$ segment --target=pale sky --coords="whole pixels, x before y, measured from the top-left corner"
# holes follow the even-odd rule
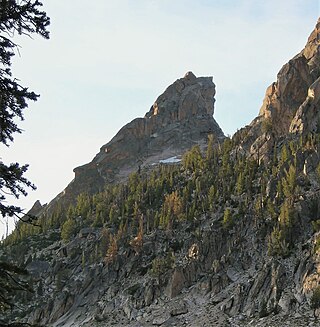
[[[15,57],[13,71],[21,83],[42,96],[37,103],[31,103],[25,115],[25,121],[21,125],[24,131],[7,150],[0,145],[1,159],[7,163],[15,161],[31,164],[26,176],[37,185],[38,189],[15,203],[28,210],[37,199],[46,204],[63,190],[74,177],[73,168],[91,161],[101,146],[109,141],[123,125],[137,117],[143,117],[155,100],[169,85],[188,71],[193,71],[196,76],[213,76],[216,88],[215,118],[225,133],[231,135],[238,129],[248,124],[258,114],[267,86],[276,80],[276,75],[282,66],[303,48],[319,16],[319,0],[124,0],[67,1],[63,0],[44,0],[44,9],[51,18],[51,40],[43,40],[38,37],[19,39],[20,55]],[[0,236],[6,225],[0,221]]]

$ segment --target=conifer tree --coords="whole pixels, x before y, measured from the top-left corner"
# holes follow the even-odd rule
[[[45,38],[49,38],[49,33],[47,29],[50,21],[45,12],[40,10],[42,3],[38,1],[30,1],[24,0],[20,1],[6,0],[0,1],[0,142],[8,147],[14,138],[13,135],[22,131],[17,124],[17,120],[24,120],[24,110],[28,107],[28,101],[36,101],[39,96],[24,86],[19,83],[17,78],[13,77],[11,68],[12,62],[12,57],[18,52],[18,46],[13,39],[15,34],[26,35],[38,34]],[[15,216],[20,218],[23,213],[22,209],[16,206],[7,203],[6,198],[8,194],[12,195],[16,198],[27,195],[26,188],[36,189],[34,185],[23,176],[27,170],[28,165],[21,165],[17,163],[13,163],[9,165],[0,160],[0,214],[3,216]]]
[[[13,135],[22,131],[17,125],[17,121],[24,119],[24,111],[27,109],[29,101],[36,101],[39,96],[25,86],[21,85],[18,79],[13,76],[11,68],[12,64],[12,59],[18,51],[18,46],[14,40],[14,34],[32,36],[30,35],[37,34],[47,39],[49,38],[48,28],[50,21],[45,12],[41,10],[42,3],[37,0],[1,0],[0,3],[0,143],[8,147],[14,139]],[[18,198],[22,195],[26,197],[28,188],[35,189],[35,187],[24,175],[29,165],[21,165],[18,163],[6,164],[0,159],[0,213],[2,217],[6,216],[11,217],[15,216],[21,219],[24,211],[19,207],[11,204],[6,201],[8,195]],[[20,275],[26,271],[11,264],[0,262],[0,306],[1,310],[12,306],[11,297],[18,289],[27,290],[29,286],[20,281]],[[24,219],[32,223],[32,216]],[[2,326],[8,325],[1,322]],[[15,322],[16,327],[20,324]]]
[[[224,212],[223,221],[223,227],[226,229],[228,229],[232,227],[233,225],[233,220],[230,208],[226,208]]]
[[[285,178],[282,178],[282,184],[284,195],[288,198],[292,199],[293,198],[295,194],[296,184],[296,168],[292,165],[291,164],[288,171],[286,171],[286,174]]]
[[[75,235],[76,231],[76,223],[74,219],[67,219],[62,226],[61,233],[61,237],[64,241],[68,241]]]

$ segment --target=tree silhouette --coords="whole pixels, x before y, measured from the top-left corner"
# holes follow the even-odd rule
[[[11,67],[12,63],[12,58],[19,50],[19,46],[13,41],[15,34],[30,36],[33,34],[37,34],[47,39],[49,38],[48,28],[50,21],[45,12],[41,11],[42,3],[38,1],[26,0],[0,0],[0,143],[8,147],[13,141],[13,133],[21,133],[21,129],[17,126],[17,120],[24,120],[24,111],[28,106],[28,101],[36,101],[39,96],[20,84],[19,80],[12,75]],[[10,196],[17,198],[21,195],[27,196],[26,188],[36,189],[34,185],[23,176],[29,166],[16,163],[6,165],[0,157],[0,213],[3,217],[7,216],[11,217],[15,216],[21,219],[23,212],[21,208],[7,203],[7,197]],[[0,313],[14,304],[12,301],[16,290],[27,290],[30,285],[23,283],[20,279],[20,275],[27,272],[13,264],[0,262]],[[17,322],[11,324],[7,321],[0,320],[0,326],[18,326],[22,325]],[[25,220],[32,223],[32,218],[30,217]]]
[[[38,1],[30,1],[0,0],[0,143],[8,146],[13,140],[13,133],[21,133],[21,129],[17,126],[17,120],[24,120],[24,111],[28,106],[28,101],[36,101],[39,96],[20,84],[18,79],[12,76],[11,66],[12,64],[12,58],[19,50],[19,46],[13,41],[15,34],[31,36],[33,34],[37,34],[47,39],[50,37],[47,28],[51,22],[44,12],[40,10],[42,3]],[[21,218],[22,208],[8,204],[6,200],[9,194],[18,199],[20,195],[27,196],[26,188],[36,189],[34,185],[23,176],[29,165],[21,165],[17,163],[6,165],[0,157],[0,212],[3,217],[8,216],[16,216]]]

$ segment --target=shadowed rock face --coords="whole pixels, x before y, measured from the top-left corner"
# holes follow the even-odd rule
[[[211,77],[196,77],[192,72],[188,72],[184,77],[179,79],[167,88],[164,93],[160,95],[144,117],[135,119],[123,127],[110,142],[101,147],[100,151],[90,163],[74,169],[75,178],[65,191],[66,196],[73,196],[83,192],[93,193],[102,188],[106,181],[111,182],[125,177],[140,166],[148,165],[171,156],[181,155],[195,144],[206,143],[208,134],[212,134],[218,138],[223,138],[224,134],[213,118],[215,87]]]
[[[313,116],[318,115],[315,108],[319,105],[320,87],[320,47],[319,43],[320,37],[320,19],[310,36],[304,49],[286,64],[282,68],[278,74],[277,81],[268,87],[259,115],[263,117],[271,120],[274,132],[278,135],[282,135],[291,132],[308,132],[315,128],[315,122],[311,122]]]

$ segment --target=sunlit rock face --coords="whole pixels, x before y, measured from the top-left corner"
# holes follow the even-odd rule
[[[304,49],[287,63],[282,68],[278,74],[277,81],[268,87],[259,115],[271,120],[274,132],[278,135],[282,135],[291,132],[296,132],[309,131],[317,127],[315,122],[311,122],[313,116],[318,116],[318,112],[320,85],[320,48],[319,44],[320,20],[318,21],[315,28],[311,34]]]
[[[261,160],[268,160],[272,155],[275,142],[280,137],[285,137],[291,134],[305,134],[316,131],[320,131],[320,34],[320,20],[318,20],[316,26],[309,37],[306,45],[304,49],[281,68],[277,76],[277,80],[267,88],[264,100],[258,116],[247,126],[243,128],[236,133],[234,138],[239,141],[239,149]]]
[[[93,193],[102,188],[105,183],[124,178],[131,172],[138,169],[138,167],[152,164],[173,156],[179,156],[196,144],[206,144],[208,134],[213,134],[217,139],[225,136],[213,117],[214,107],[215,85],[210,77],[197,77],[191,72],[187,72],[184,77],[177,80],[166,89],[156,100],[144,117],[135,119],[120,129],[110,142],[101,147],[100,151],[90,163],[74,169],[75,178],[65,191],[65,196],[73,197],[82,192]]]

